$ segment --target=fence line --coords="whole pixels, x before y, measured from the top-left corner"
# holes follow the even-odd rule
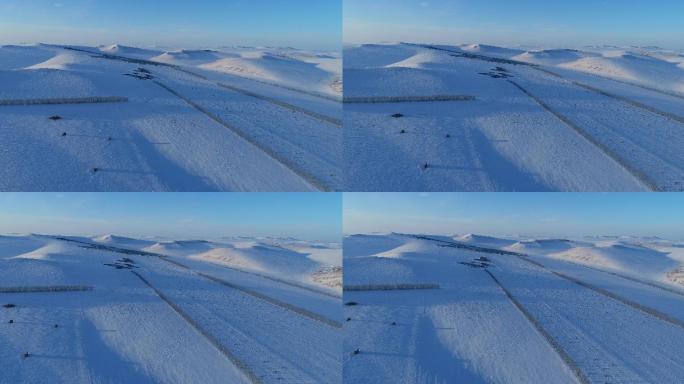
[[[362,104],[385,103],[394,103],[417,102],[463,101],[471,101],[477,99],[473,96],[467,95],[433,95],[431,96],[387,96],[365,97],[345,97],[342,101],[346,104]]]
[[[90,291],[94,290],[92,286],[34,286],[32,287],[0,287],[0,293],[29,293],[52,292],[67,292]]]
[[[43,105],[66,104],[79,104],[102,103],[110,103],[127,102],[130,100],[126,97],[83,97],[79,98],[57,98],[35,99],[0,99],[0,106],[34,105]]]
[[[344,291],[377,291],[400,290],[418,290],[439,289],[441,285],[437,284],[372,284],[366,285],[344,285]]]

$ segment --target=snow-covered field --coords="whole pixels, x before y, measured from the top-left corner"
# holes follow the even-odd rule
[[[680,191],[684,189],[684,94],[684,53],[649,47],[640,48],[590,47],[581,50],[553,49],[529,51],[482,45],[441,46],[400,43],[347,46],[344,51],[345,104],[344,177],[348,191],[637,191],[647,190]]]
[[[35,235],[0,236],[0,321],[0,383],[341,383],[341,250],[339,244],[305,242],[292,239],[223,239],[219,241],[164,241],[131,239],[116,236],[86,237],[62,237]]]
[[[69,47],[39,44],[27,46],[0,46],[0,147],[0,191],[301,191],[341,189],[341,59],[339,55],[286,49],[228,48],[217,50],[193,50],[161,51],[121,46],[91,47]],[[91,103],[111,96],[118,98],[118,102]]]
[[[344,242],[345,286],[364,290],[345,291],[344,380],[356,383],[668,383],[679,383],[684,375],[684,318],[683,243],[654,238],[602,237],[587,239],[503,239],[479,235],[443,236],[389,234],[347,236]],[[387,289],[387,285],[399,287],[421,286],[432,284],[432,289]],[[382,285],[387,290],[367,290]]]

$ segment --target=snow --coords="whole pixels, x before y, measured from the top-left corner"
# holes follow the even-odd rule
[[[19,382],[90,383],[94,382],[169,383],[249,383],[255,378],[264,383],[289,382],[341,382],[340,345],[340,299],[332,294],[334,290],[287,283],[277,264],[263,276],[241,272],[210,261],[188,256],[162,256],[138,250],[156,245],[156,241],[111,235],[88,237],[61,237],[38,235],[0,236],[0,288],[42,287],[44,291],[28,293],[0,293],[2,304],[12,303],[16,307],[0,309],[0,369],[3,373],[1,382]],[[254,259],[274,245],[254,239],[250,245],[239,245],[252,250]],[[166,242],[190,249],[213,242],[179,240]],[[291,240],[295,249],[316,249],[326,244]],[[59,292],[58,286],[85,286],[93,289],[80,292]],[[272,261],[273,255],[262,257],[263,262]],[[287,253],[281,257],[305,257]],[[336,244],[328,244],[326,249],[334,249]],[[333,260],[329,254],[319,259]]]
[[[662,280],[666,272],[683,265],[680,243],[645,237],[602,237],[575,239],[500,238],[486,235],[441,236],[394,234],[352,235],[345,238],[345,277],[345,284],[374,283],[437,283],[441,288],[430,290],[402,291],[345,292],[345,301],[356,303],[345,307],[344,375],[345,380],[362,383],[447,383],[455,380],[476,383],[652,382],[675,383],[683,376],[681,349],[684,344],[684,286]],[[593,256],[579,259],[571,255],[590,250]]]
[[[235,269],[273,277],[286,276],[288,281],[304,285],[308,285],[341,295],[341,275],[324,285],[319,284],[314,277],[319,276],[321,271],[332,268],[341,268],[341,250],[338,244],[301,244],[298,240],[293,243],[270,240],[257,240],[247,241],[243,240],[229,242],[187,241],[162,242],[134,248],[165,255],[174,256],[180,259],[190,259],[230,267]]]
[[[663,283],[675,289],[680,289],[682,284],[667,277],[684,268],[684,258],[679,243],[655,237],[643,237],[625,236],[611,237],[601,236],[572,239],[556,238],[542,238],[532,239],[528,238],[508,239],[478,235],[476,240],[466,242],[462,236],[453,239],[461,243],[513,252],[533,257],[539,261],[565,264],[574,264],[602,271],[606,271],[655,283]]]
[[[345,107],[344,126],[344,183],[349,191],[642,191],[646,190],[679,191],[684,188],[684,161],[679,150],[683,144],[679,133],[684,123],[684,94],[676,93],[682,74],[677,56],[645,50],[585,50],[551,49],[528,51],[481,45],[441,46],[401,43],[346,46],[344,52],[345,97],[349,99]],[[355,100],[415,97],[435,101],[364,104]],[[623,72],[607,73],[605,68],[579,65],[592,60],[614,63]],[[463,97],[460,101],[436,101],[444,96]]]
[[[418,283],[440,283],[440,289],[413,291],[345,292],[345,302],[354,301],[359,305],[346,307],[345,315],[350,320],[345,323],[344,374],[345,381],[363,383],[447,383],[458,381],[473,383],[518,383],[533,382],[566,383],[575,382],[571,374],[545,342],[506,299],[503,294],[485,274],[472,272],[458,262],[471,259],[470,255],[455,255],[452,249],[440,247],[433,243],[396,234],[368,236],[348,236],[344,246],[359,250],[354,256],[345,255],[345,285],[373,279],[387,283],[409,282]],[[420,252],[406,251],[391,259],[373,256],[379,247],[385,247],[393,242],[398,253],[408,244],[421,245]],[[365,244],[370,250],[364,255],[359,251]],[[388,262],[402,269],[388,268]]]
[[[281,60],[272,60],[275,55],[250,56],[250,62],[257,66],[267,66],[270,70],[250,78],[201,68],[196,59],[213,54],[208,51],[182,50],[175,52],[180,59],[172,65],[151,61],[165,52],[117,45],[98,47],[66,47],[40,44],[31,46],[0,46],[0,81],[5,85],[0,92],[0,140],[6,144],[0,152],[0,160],[6,165],[0,173],[0,189],[8,191],[304,191],[341,189],[341,107],[334,90],[326,93],[318,86],[307,88],[322,79],[317,62],[330,69],[339,58],[324,58],[294,50]],[[67,104],[2,106],[2,101],[31,100],[65,101]],[[70,104],[68,99],[93,100],[107,97],[127,98],[126,103]],[[219,61],[231,54],[221,51]],[[61,120],[48,120],[57,115]]]
[[[218,49],[184,49],[159,52],[161,51],[115,45],[98,48],[102,52],[132,58],[141,59],[198,69],[203,69],[229,75],[242,77],[337,98],[341,97],[341,90],[340,85],[342,68],[341,59],[339,53],[335,53],[299,50],[295,49],[246,47],[225,47]]]
[[[550,50],[528,51],[512,57],[514,59],[527,62],[552,66],[555,66],[573,62],[591,57],[595,57],[599,54],[585,53],[577,50],[565,49],[548,49]]]
[[[503,239],[485,235],[473,234],[465,234],[467,235],[455,236],[453,239],[462,243],[470,244],[478,246],[495,248],[499,248],[514,244],[516,242],[513,240]]]
[[[98,47],[98,50],[105,53],[124,56],[145,59],[161,53],[155,50],[145,49],[116,44],[107,46],[102,46]]]

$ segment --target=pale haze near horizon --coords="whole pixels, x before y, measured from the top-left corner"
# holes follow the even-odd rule
[[[276,0],[197,0],[193,1],[177,0],[158,1],[154,0],[3,0],[0,4],[0,44],[32,44],[39,43],[95,46],[117,44],[149,48],[216,48],[239,45],[256,46],[290,47],[315,50],[340,51],[342,37],[341,0],[291,0],[287,2]]]
[[[511,47],[562,48],[579,48],[591,45],[644,46],[658,46],[669,49],[684,50],[684,2],[671,0],[628,2],[613,0],[593,1],[589,0],[563,1],[522,0],[518,1],[494,0],[444,0],[440,1],[422,0],[344,0],[344,44],[395,42],[405,42],[447,44],[477,43]]]
[[[579,238],[590,236],[621,236],[660,237],[676,241],[684,241],[684,194],[673,193],[508,193],[363,193],[343,194],[344,222],[343,231],[345,235],[395,232],[417,234],[451,235],[471,233],[502,237]]]
[[[41,234],[86,236],[110,234],[138,238],[157,238],[179,240],[209,240],[235,236],[258,237],[292,237],[302,240],[339,242],[341,238],[342,219],[341,197],[340,193],[172,193],[101,193],[0,193],[0,234]]]

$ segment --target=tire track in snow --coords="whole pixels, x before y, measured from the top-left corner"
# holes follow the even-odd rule
[[[609,92],[577,81],[568,79],[557,73],[542,67],[537,64],[514,60],[498,58],[479,54],[474,54],[466,52],[461,52],[433,46],[425,45],[418,45],[424,48],[446,52],[450,53],[452,57],[457,57],[503,64],[518,65],[529,67],[541,72],[569,82],[575,85],[605,96],[610,97],[631,105],[676,121],[684,124],[684,117],[679,116],[618,95]],[[595,74],[589,73],[591,75],[605,79],[659,93],[667,96],[684,99],[684,96],[677,94],[642,85],[632,83]]]
[[[120,248],[107,245],[91,243],[57,236],[58,237],[51,237],[63,241],[71,242],[111,252],[127,254],[131,254],[148,257],[155,257],[164,258],[169,262],[174,263],[187,269],[187,267],[175,261],[171,260],[170,256],[158,253]],[[341,300],[342,296],[293,282],[275,277],[259,273],[244,270],[223,265],[219,267],[249,275],[250,275],[284,284],[292,287],[309,291],[313,293],[322,295]]]
[[[255,98],[259,99],[292,111],[299,112],[314,118],[333,125],[341,129],[343,122],[339,119],[333,118],[289,103],[266,96],[260,95],[250,91],[220,82],[216,82],[215,84],[220,87]]]
[[[174,69],[178,71],[213,83],[221,87],[253,97],[290,110],[305,114],[309,116],[340,127],[342,126],[342,121],[338,119],[303,108],[278,99],[258,94],[241,88],[210,80],[205,76],[177,65],[141,59],[136,59],[115,55],[105,53],[70,47],[61,47],[66,49],[90,54],[97,58],[109,59],[142,65],[150,65]],[[282,85],[267,82],[233,74],[230,75],[258,83],[276,87],[330,101],[342,102],[334,97],[320,94]]]
[[[342,323],[313,312],[282,301],[250,289],[231,283],[226,280],[215,277],[195,270],[186,265],[170,259],[169,256],[143,251],[139,251],[97,244],[71,239],[60,237],[55,237],[59,240],[77,243],[103,250],[130,255],[133,254],[146,257],[154,257],[180,268],[219,284],[232,288],[242,293],[252,296],[300,315],[338,329],[342,329]],[[285,283],[285,284],[302,289],[303,287],[297,285]],[[323,293],[314,290],[308,290],[314,293],[321,294]],[[282,281],[274,280],[275,282],[283,283]],[[262,277],[260,274],[255,276]],[[334,298],[340,298],[335,296]],[[227,268],[233,270],[232,268]],[[242,272],[244,271],[236,270]]]
[[[652,191],[659,191],[660,189],[655,181],[642,172],[628,164],[625,160],[612,150],[600,142],[585,130],[574,123],[566,116],[554,110],[542,100],[534,95],[526,89],[513,80],[507,79],[507,81],[513,85],[526,95],[532,99],[545,110],[555,116],[565,124],[572,129],[583,138],[598,149],[608,157],[629,173],[646,187]]]
[[[323,324],[310,322],[294,313],[272,306],[268,303],[245,296],[237,290],[227,291],[221,287],[215,287],[214,283],[193,275],[187,276],[192,279],[191,287],[196,287],[203,292],[213,292],[205,302],[204,295],[198,296],[194,289],[187,291],[176,286],[175,280],[189,272],[177,270],[170,274],[157,275],[147,264],[149,274],[145,279],[164,297],[188,316],[190,320],[239,360],[257,379],[258,383],[276,383],[309,384],[328,382],[335,382],[320,379],[325,376],[335,375],[336,370],[332,369],[312,371],[313,367],[336,365],[337,360],[327,353],[333,349],[320,350],[321,356],[309,353],[306,357],[299,355],[304,347],[312,346],[316,350],[320,349],[319,342],[330,347],[331,335],[340,332],[328,330]],[[305,337],[308,333],[301,330],[309,330],[312,335],[318,335],[322,339]],[[247,319],[249,324],[240,324]],[[262,332],[263,327],[268,327],[267,331]],[[321,334],[323,330],[327,335]]]
[[[544,68],[532,66],[532,68],[544,73],[558,78],[571,84],[599,94],[604,96],[609,97],[647,111],[676,121],[680,123],[684,124],[684,117],[679,116],[656,108],[634,100],[612,93],[599,88],[582,83],[575,80],[569,79],[561,75]],[[665,95],[679,97],[684,99],[684,97],[667,94]],[[648,90],[656,91],[653,89],[644,88]],[[633,84],[625,83],[629,85],[635,85]],[[608,78],[604,79],[613,80]]]
[[[261,384],[262,382],[253,371],[251,371],[247,365],[239,359],[217,339],[199,325],[188,313],[183,310],[160,291],[141,275],[134,271],[130,272],[138,277],[144,284],[154,291],[156,295],[172,308],[173,312],[174,311],[193,328],[204,337],[235,366],[242,372],[251,383],[256,384]]]
[[[552,326],[556,342],[565,345],[566,353],[570,352],[579,353],[573,360],[576,366],[581,368],[586,378],[590,378],[588,382],[607,383],[645,383],[644,379],[627,367],[621,367],[620,361],[609,355],[604,349],[597,345],[581,330],[544,302],[540,302],[542,308],[538,308],[539,312],[531,322],[544,323]],[[580,286],[598,297],[606,297],[611,300],[631,311],[637,308],[639,314],[647,314],[646,319],[653,319],[657,322],[663,321],[671,325],[682,328],[683,322],[659,311],[631,301],[576,279],[555,272],[532,260],[528,260],[526,255],[513,252],[499,253],[499,250],[476,247],[471,251],[498,254],[497,258],[514,256],[560,278],[567,280]],[[422,239],[448,244],[457,248],[464,248],[458,243],[421,236]],[[484,269],[501,287],[504,291],[508,290],[495,277],[489,269]],[[516,300],[509,291],[509,296],[515,304]],[[523,312],[531,313],[520,304]],[[550,331],[545,331],[550,335]]]
[[[322,182],[309,173],[298,168],[295,164],[285,157],[268,148],[260,144],[240,129],[224,121],[219,117],[193,101],[177,92],[173,89],[157,80],[153,80],[154,83],[185,102],[217,123],[228,129],[245,141],[261,151],[269,157],[287,168],[319,191],[330,192],[332,189],[327,186]]]
[[[234,76],[243,79],[258,83],[276,87],[318,98],[330,101],[341,102],[341,98],[320,93],[305,90],[280,84],[273,83],[231,73],[229,73],[230,76]],[[170,67],[180,71],[191,75],[197,77],[207,80],[210,80],[205,76],[182,67],[169,64],[166,64]]]
[[[552,109],[547,104],[514,81],[510,79],[505,80],[512,84],[536,102],[544,109],[555,116],[586,140],[597,148],[629,173],[645,186],[653,191],[659,191],[660,189],[654,181],[642,172],[631,166],[613,151],[606,146],[602,144],[587,132],[572,122],[567,117]],[[567,81],[569,81],[557,74],[539,67],[539,65],[520,61],[496,58],[488,56],[458,51],[427,45],[417,45],[420,47],[428,49],[446,52],[455,57],[503,64],[518,65],[532,68]],[[649,112],[661,114],[664,113],[670,118],[675,116],[662,111],[657,112],[647,109]],[[604,96],[613,97],[616,95],[607,94]],[[642,104],[637,102],[633,103]]]
[[[495,254],[506,256],[514,256],[526,262],[536,266],[552,274],[612,299],[661,320],[684,329],[684,321],[673,317],[665,313],[650,307],[638,303],[629,299],[613,293],[576,278],[570,276],[553,270],[536,261],[532,260],[526,255],[514,252],[506,252],[502,254],[500,250],[477,247],[469,248],[459,243],[430,238],[425,236],[417,236],[417,238],[431,241],[449,244],[454,247],[469,250],[476,252]],[[618,275],[618,277],[624,278],[624,276]],[[638,282],[644,283],[643,281],[635,280]],[[673,292],[681,295],[683,293]],[[664,287],[657,287],[662,289]]]
[[[540,263],[523,256],[517,256],[519,259],[536,266],[558,277],[562,278],[580,286],[588,289],[640,311],[646,314],[684,329],[684,321],[676,318],[656,309],[643,305],[624,297],[611,292],[605,289],[594,286],[594,285],[568,275],[553,270],[546,267]]]
[[[593,73],[583,72],[583,73],[603,79],[612,81],[623,84],[640,88],[662,94],[668,96],[678,98],[684,100],[684,95],[674,93],[643,85],[633,83],[613,78],[607,77]],[[542,67],[538,66],[534,66],[533,68],[553,76],[556,77],[565,79],[562,75]]]
[[[644,359],[638,346],[631,345],[624,353],[614,348],[623,340],[617,341],[616,337],[627,341],[632,339],[630,333],[641,324],[661,325],[668,328],[672,326],[650,316],[645,316],[620,302],[614,301],[592,290],[582,286],[574,295],[581,300],[560,306],[554,303],[555,295],[540,302],[539,296],[535,294],[535,288],[524,286],[518,288],[521,295],[528,300],[527,305],[534,314],[536,320],[541,323],[566,350],[592,383],[620,384],[625,383],[676,382],[671,380],[659,381],[652,381],[653,375],[658,375],[658,371],[639,372],[639,367],[626,363],[630,359],[634,360],[636,352],[640,359]],[[614,311],[624,311],[623,315],[632,331],[621,335],[619,330],[611,329],[611,335],[596,334],[591,325],[584,324],[581,320],[571,318],[574,311],[583,312],[585,319],[594,320],[583,303],[582,298],[590,301],[593,306],[604,304]],[[557,276],[550,275],[552,280],[558,280],[558,289],[569,283]],[[658,355],[660,359],[664,359],[669,363],[677,364],[664,351]],[[647,348],[657,348],[662,345],[650,339]],[[620,325],[621,321],[617,318],[612,318],[607,324]],[[536,267],[534,273],[549,272]],[[542,291],[550,293],[548,286],[543,286]],[[651,362],[650,368],[662,366]],[[610,345],[602,345],[601,340],[608,341]],[[601,318],[597,317],[596,321],[601,322]],[[670,330],[679,332],[678,328]],[[566,287],[560,291],[568,291]],[[520,277],[508,277],[514,279]]]
[[[586,265],[576,264],[572,265],[583,267],[595,271],[618,277],[626,280],[649,286],[658,289],[684,297],[684,292],[680,290],[673,288],[668,287],[657,283],[651,282],[637,278],[621,274],[616,272],[604,270]]]
[[[163,257],[159,259],[186,270],[192,273],[219,284],[233,289],[271,304],[295,313],[299,315],[322,323],[334,328],[341,329],[342,325],[341,323],[303,308],[284,302],[251,289],[237,285],[226,280],[201,272],[195,270],[181,263]]]
[[[565,364],[575,376],[579,383],[586,384],[591,384],[588,378],[576,363],[562,347],[538,321],[534,317],[512,294],[507,288],[505,288],[489,269],[485,268],[484,270],[504,293],[507,297],[535,329],[546,341],[558,355]]]

